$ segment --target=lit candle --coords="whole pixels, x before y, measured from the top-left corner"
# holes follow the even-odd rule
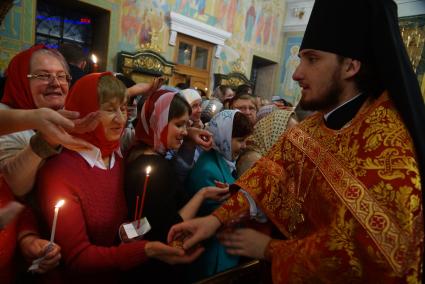
[[[97,64],[98,60],[97,56],[94,54],[92,54],[91,57],[91,59],[93,63],[93,72],[97,72],[98,66]]]
[[[64,200],[60,200],[56,203],[55,208],[55,210],[53,222],[52,229],[51,233],[50,242],[53,243],[56,229],[57,219],[60,206],[61,208],[65,202]]]
[[[151,166],[147,166],[146,170],[146,174],[144,183],[142,196],[140,208],[138,219],[138,223],[137,228],[139,228],[141,216],[142,216],[143,209],[144,205],[144,201],[145,199],[147,186],[149,178],[149,175],[151,171]]]

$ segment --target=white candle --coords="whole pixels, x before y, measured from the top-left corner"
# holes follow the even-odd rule
[[[92,54],[91,57],[91,59],[93,63],[93,72],[97,72],[98,70],[97,71],[98,67],[98,59],[96,55],[94,54]]]
[[[53,222],[52,229],[51,233],[50,242],[53,243],[55,234],[56,227],[58,214],[59,210],[60,207],[63,206],[63,205],[65,201],[63,200],[59,200],[55,206],[55,210]]]

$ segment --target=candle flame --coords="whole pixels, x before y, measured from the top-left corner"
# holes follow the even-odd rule
[[[61,200],[60,200],[56,203],[55,208],[59,208],[63,206],[65,202],[63,199]]]
[[[212,112],[215,112],[216,109],[216,105],[213,105],[212,108]]]
[[[149,175],[151,171],[151,166],[147,166],[146,170],[146,174]]]
[[[98,59],[96,55],[94,54],[92,54],[91,57],[92,62],[95,64],[97,63]]]

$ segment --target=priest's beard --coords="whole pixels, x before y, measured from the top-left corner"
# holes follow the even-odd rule
[[[324,110],[329,111],[333,109],[338,106],[339,98],[342,92],[343,88],[340,79],[340,69],[336,69],[330,79],[331,83],[323,93],[321,97],[319,98],[308,101],[309,100],[303,100],[304,95],[299,102],[302,109],[312,111],[322,111]]]

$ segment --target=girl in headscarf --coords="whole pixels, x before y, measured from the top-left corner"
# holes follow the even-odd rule
[[[174,153],[173,161],[175,170],[181,183],[183,183],[186,179],[188,174],[197,160],[200,154],[203,150],[201,147],[193,143],[189,143],[185,142],[187,143],[183,143],[178,152]],[[185,89],[180,91],[180,93],[189,104],[191,107],[191,114],[189,119],[189,123],[192,127],[199,128],[205,128],[201,120],[201,115],[202,109],[201,105],[202,101],[201,97],[198,91],[194,89]]]
[[[176,92],[161,88],[148,97],[142,108],[140,118],[136,126],[136,136],[137,144],[133,146],[126,159],[125,182],[125,189],[130,218],[135,215],[137,196],[141,196],[146,175],[145,170],[149,165],[152,169],[147,187],[142,216],[146,217],[152,228],[144,237],[144,239],[166,241],[168,232],[172,225],[193,218],[201,204],[206,199],[220,200],[229,190],[213,187],[204,187],[190,199],[186,192],[179,182],[171,161],[165,158],[166,152],[170,150],[178,150],[187,134],[186,129],[191,111],[190,106],[185,99]],[[151,261],[139,270],[141,276],[149,279],[148,275],[152,275],[158,283],[179,282],[180,273],[178,270],[155,261]]]
[[[64,264],[60,272],[67,282],[80,282],[119,283],[123,281],[123,271],[133,268],[147,261],[148,257],[162,257],[157,254],[183,255],[183,250],[166,246],[157,242],[138,241],[124,244],[119,242],[118,231],[121,224],[127,221],[127,209],[124,192],[122,188],[122,159],[119,146],[120,139],[127,119],[126,106],[126,87],[109,72],[107,73],[93,73],[85,76],[76,82],[65,103],[65,108],[85,115],[91,112],[99,112],[99,124],[93,131],[76,135],[93,145],[92,150],[78,152],[65,149],[58,155],[47,161],[39,173],[38,184],[39,202],[45,222],[49,227],[52,223],[55,203],[62,198],[66,204],[61,208],[57,223],[55,241],[61,245]]]
[[[231,184],[235,181],[236,173],[236,161],[242,150],[245,149],[247,137],[251,134],[253,128],[251,123],[247,117],[241,112],[237,110],[223,110],[214,116],[209,123],[208,129],[213,135],[214,144],[213,149],[207,152],[203,152],[194,166],[188,177],[187,186],[190,194],[195,194],[201,187],[213,185],[217,182],[224,184]],[[227,254],[224,247],[218,243],[216,238],[209,239],[205,246],[206,250],[201,256],[193,265],[193,269],[190,270],[190,277],[193,282],[238,265],[239,258]],[[198,216],[202,216],[210,214],[215,208],[219,206],[220,202],[206,202],[200,209]]]

